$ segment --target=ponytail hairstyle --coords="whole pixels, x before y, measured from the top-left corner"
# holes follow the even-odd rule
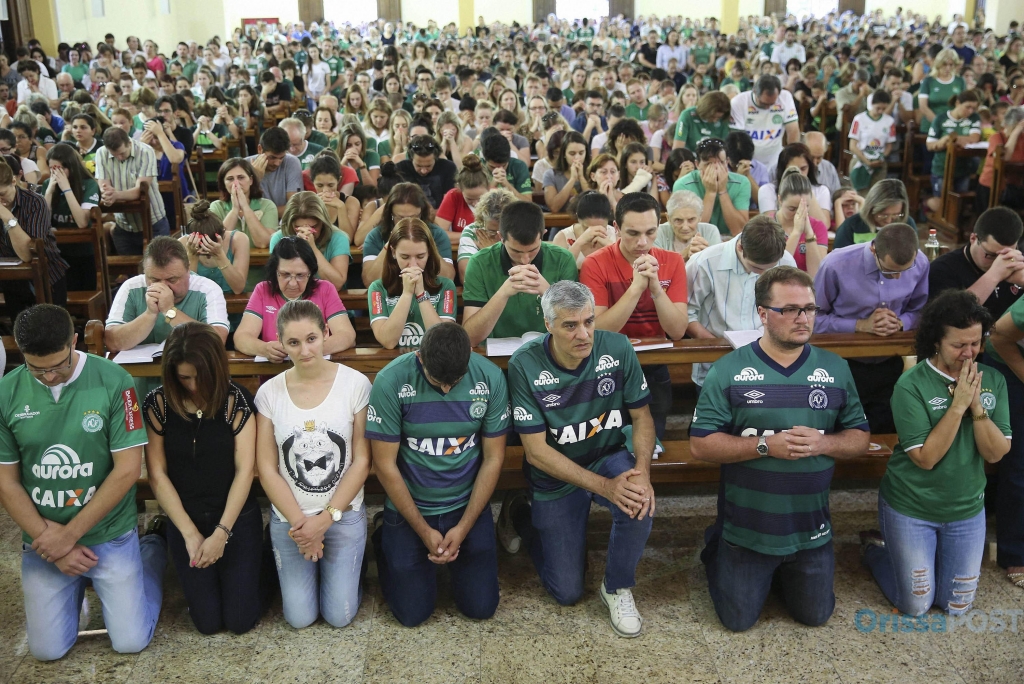
[[[981,99],[977,90],[970,89],[953,96],[949,99],[948,104],[950,109],[954,108],[959,104],[968,102],[972,102],[980,104]]]
[[[798,168],[794,167],[788,167],[783,173],[778,189],[778,198],[780,203],[788,197],[794,195],[812,195],[813,189],[810,180],[801,174]]]
[[[392,230],[384,254],[384,262],[382,272],[382,282],[390,296],[399,296],[403,288],[399,266],[395,255],[400,241],[405,240],[425,244],[428,250],[428,256],[423,275],[424,290],[431,294],[436,294],[441,286],[437,279],[440,271],[441,258],[435,244],[428,226],[423,220],[415,218],[407,218],[399,221]]]
[[[463,157],[462,164],[462,169],[455,175],[455,185],[460,190],[489,186],[490,182],[490,175],[485,169],[479,156],[474,154],[470,154]]]

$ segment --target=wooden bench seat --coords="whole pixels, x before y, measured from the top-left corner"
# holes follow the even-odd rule
[[[651,476],[652,484],[703,484],[719,482],[720,465],[693,460],[690,454],[689,439],[665,441],[665,450],[656,460],[652,461]],[[873,435],[872,444],[874,448],[857,458],[836,461],[834,479],[851,480],[870,480],[882,478],[888,459],[897,440],[896,435]],[[502,490],[525,488],[526,482],[522,470],[524,455],[523,446],[510,446],[506,448],[504,463],[497,489]],[[137,484],[136,500],[154,499],[145,473]],[[372,468],[365,487],[371,492],[383,492]],[[265,495],[256,477],[253,487],[259,496]]]

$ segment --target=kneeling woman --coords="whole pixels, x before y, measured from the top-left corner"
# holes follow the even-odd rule
[[[416,218],[401,219],[392,231],[383,258],[382,277],[372,283],[368,289],[368,302],[371,315],[370,323],[375,337],[385,348],[406,347],[419,347],[424,331],[444,320],[455,322],[457,307],[455,285],[451,280],[439,275],[441,260],[426,223]]]
[[[284,618],[294,629],[311,625],[321,613],[332,626],[343,627],[353,621],[361,600],[360,575],[367,531],[362,489],[370,468],[369,443],[364,434],[371,384],[362,373],[324,359],[325,321],[317,305],[309,301],[290,301],[281,308],[277,317],[277,334],[294,366],[261,386],[256,396],[257,418],[257,460],[261,483],[272,504],[270,530],[282,593]]]
[[[879,493],[880,534],[863,534],[865,561],[886,597],[904,614],[918,616],[935,606],[953,615],[969,612],[977,589],[986,540],[984,503],[985,463],[997,463],[1010,449],[1010,428],[1006,381],[998,371],[977,363],[992,317],[971,292],[949,289],[931,301],[923,311],[916,338],[918,364],[898,380],[891,398],[899,441],[889,462]]]
[[[202,634],[212,634],[224,628],[241,635],[254,627],[261,613],[260,583],[263,533],[262,515],[251,488],[255,464],[256,422],[251,420],[253,400],[246,388],[231,382],[227,354],[219,335],[207,324],[192,322],[173,328],[166,341],[163,356],[163,385],[148,394],[143,405],[149,440],[146,450],[147,469],[154,495],[171,522],[166,531],[170,554],[194,624]]]

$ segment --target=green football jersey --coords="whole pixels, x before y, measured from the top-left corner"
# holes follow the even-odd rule
[[[962,119],[955,119],[950,116],[949,109],[937,115],[928,132],[928,142],[934,142],[951,133],[955,133],[959,136],[967,136],[973,133],[981,134],[981,120],[976,113]],[[944,176],[947,153],[944,148],[940,151],[934,152],[931,170],[931,174],[935,176]],[[961,178],[971,173],[973,168],[972,164],[974,160],[970,158],[959,158],[956,163],[955,174],[956,178]]]
[[[627,337],[618,333],[595,330],[591,355],[575,370],[564,369],[555,362],[549,347],[550,334],[526,343],[513,354],[508,364],[509,382],[513,403],[513,419],[516,432],[527,434],[547,431],[547,444],[583,468],[596,471],[606,457],[625,448],[626,438],[622,428],[630,422],[629,410],[650,404],[652,397],[635,352]],[[538,500],[558,499],[574,491],[575,486],[559,480],[532,466],[524,459],[523,468],[534,498]]]
[[[799,359],[786,369],[770,358],[756,341],[721,358],[711,366],[697,404],[690,431],[691,437],[704,437],[719,431],[741,437],[768,436],[799,426],[815,428],[827,435],[850,429],[869,429],[847,362],[835,354],[807,345]],[[830,482],[834,469],[834,459],[822,454],[794,460],[764,458],[721,465],[718,526],[727,542],[764,554],[781,556],[819,547],[831,539],[831,523],[828,503]]]
[[[374,382],[367,411],[366,437],[370,439],[399,444],[398,465],[410,494],[422,515],[437,515],[457,510],[467,505],[482,461],[482,438],[500,436],[508,433],[510,408],[507,385],[501,370],[485,358],[473,352],[466,375],[446,394],[427,381],[416,353],[407,353],[394,360],[378,373]],[[385,506],[395,509],[388,498]]]
[[[695,107],[686,110],[681,114],[676,126],[675,140],[684,141],[685,147],[692,151],[696,150],[696,144],[707,138],[717,138],[724,141],[730,131],[728,117],[724,117],[716,123],[706,122],[699,118]]]
[[[222,290],[215,282],[194,273],[189,273],[189,290],[182,302],[174,304],[177,310],[195,320],[228,329],[229,325],[227,318],[226,305]],[[106,322],[107,326],[121,325],[132,321],[147,311],[146,294],[148,287],[144,275],[139,275],[131,278],[119,287]],[[162,343],[170,333],[171,329],[164,316],[158,316],[151,332],[140,344]]]
[[[950,98],[966,90],[966,86],[962,77],[956,76],[948,83],[943,83],[935,76],[926,76],[921,83],[917,95],[926,97],[928,101],[928,106],[934,113],[936,119],[950,109],[949,102]],[[933,122],[923,117],[921,126],[922,130],[928,130]]]
[[[974,423],[968,411],[963,417],[958,431],[945,455],[931,470],[922,469],[909,458],[907,451],[920,447],[953,402],[947,387],[956,379],[939,371],[927,360],[902,375],[896,384],[891,401],[899,441],[894,449],[880,486],[880,493],[893,509],[906,516],[938,523],[943,523],[969,519],[983,510],[986,479],[984,468],[985,462],[975,446]],[[983,372],[980,401],[1002,433],[1010,438],[1009,405],[1005,378],[994,368],[979,363],[978,369]]]
[[[372,283],[367,291],[371,326],[375,321],[389,318],[394,308],[399,303],[400,296],[389,296],[382,280],[378,279]],[[441,320],[456,321],[457,309],[457,295],[454,284],[450,279],[440,276],[436,277],[441,289],[435,294],[426,293]],[[399,348],[419,348],[426,329],[419,306],[413,298],[407,320],[398,343]]]
[[[711,58],[711,54],[715,51],[715,47],[711,45],[707,45],[702,47],[696,45],[690,49],[690,53],[693,57],[695,64],[710,64]]]
[[[121,367],[101,357],[76,352],[78,365],[71,380],[63,386],[58,399],[22,365],[0,380],[0,465],[20,465],[21,482],[42,517],[64,525],[68,524],[92,498],[114,467],[112,453],[146,444],[148,440],[141,414],[140,402],[130,375]],[[137,526],[134,483],[119,503],[78,541],[81,545],[91,546],[109,541]],[[30,544],[33,540],[23,533],[23,541]]]

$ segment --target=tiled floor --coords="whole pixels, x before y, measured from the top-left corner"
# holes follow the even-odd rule
[[[891,616],[890,607],[859,562],[856,531],[874,525],[874,492],[834,492],[833,509],[837,557],[835,614],[826,626],[813,629],[795,624],[773,597],[759,623],[746,634],[725,632],[716,618],[697,556],[702,532],[714,513],[713,496],[662,497],[652,534],[638,572],[639,583],[634,592],[647,625],[640,639],[618,639],[611,631],[597,592],[611,518],[595,510],[590,527],[591,567],[588,596],[576,607],[558,607],[544,592],[526,554],[499,556],[502,597],[497,614],[490,621],[473,622],[458,615],[445,589],[434,617],[416,630],[400,627],[382,602],[375,579],[368,580],[360,612],[352,626],[339,630],[320,623],[299,632],[289,628],[282,618],[279,601],[253,632],[243,636],[221,634],[204,638],[193,629],[173,573],[168,573],[163,611],[154,641],[142,654],[126,656],[112,652],[106,637],[83,638],[62,661],[40,664],[27,654],[20,584],[18,531],[5,513],[0,518],[0,682],[31,684],[38,682],[201,682],[205,684],[332,682],[607,682],[611,683],[698,682],[896,682],[991,683],[1024,681],[1024,615],[998,633],[994,611],[1024,611],[1024,592],[1011,586],[987,557],[975,607],[974,630],[962,624],[945,633],[860,631],[855,621],[868,625],[867,609]]]

